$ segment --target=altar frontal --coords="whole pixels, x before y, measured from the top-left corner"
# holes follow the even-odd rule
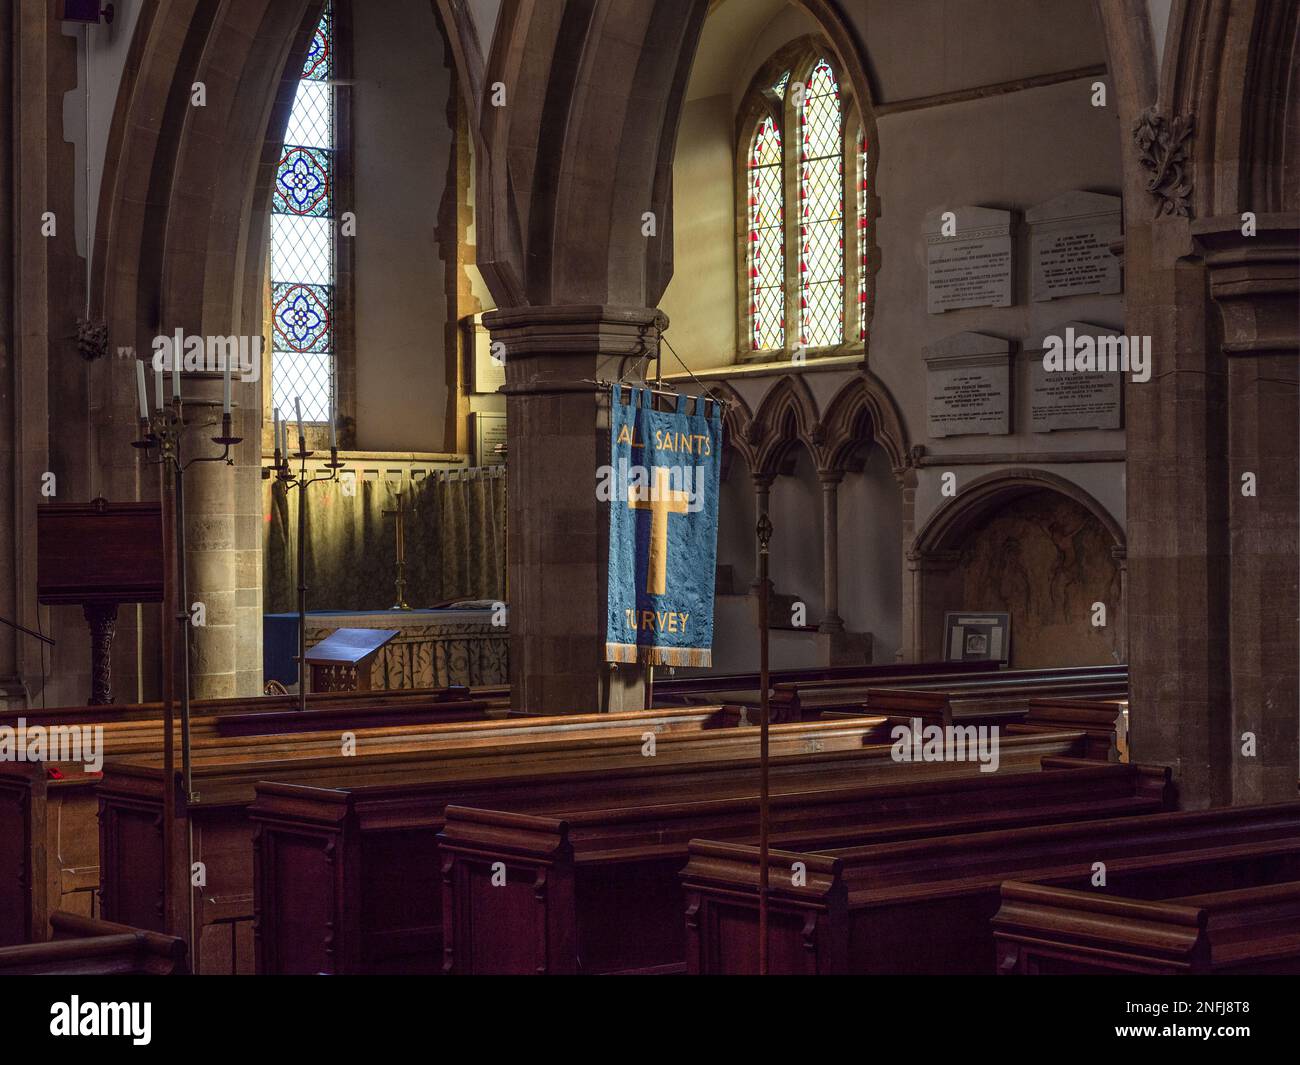
[[[611,461],[598,478],[598,492],[610,509],[606,659],[615,662],[704,667],[711,665],[721,431],[720,405],[697,397],[678,396],[674,411],[654,410],[652,392],[632,387],[629,401],[623,402],[623,386],[614,386],[611,399]]]

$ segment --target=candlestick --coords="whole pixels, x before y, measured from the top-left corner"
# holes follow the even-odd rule
[[[162,371],[156,368],[154,372],[155,386],[155,409],[162,410],[164,403],[164,385]]]
[[[147,421],[149,414],[147,398],[147,390],[144,369],[144,364],[142,360],[136,359],[136,371],[140,417],[142,421]]]
[[[223,387],[223,414],[229,415],[231,412],[232,390],[232,371],[230,353],[226,352],[225,360]]]

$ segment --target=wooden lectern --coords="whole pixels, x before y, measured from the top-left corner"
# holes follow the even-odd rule
[[[48,605],[81,605],[91,634],[92,687],[90,705],[113,703],[110,653],[119,603],[163,601],[164,556],[161,507],[157,502],[112,503],[98,499],[86,504],[45,504],[37,507],[37,602]]]
[[[340,628],[306,652],[307,663],[310,668],[311,692],[340,691],[369,691],[372,662],[379,651],[397,635],[399,630],[388,630],[361,628]],[[300,683],[304,672],[300,669]]]

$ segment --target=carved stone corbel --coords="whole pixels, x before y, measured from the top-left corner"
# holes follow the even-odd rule
[[[1155,217],[1166,215],[1190,217],[1192,185],[1188,144],[1194,129],[1194,116],[1190,114],[1169,119],[1152,106],[1142,112],[1133,128],[1133,138],[1138,149],[1140,166],[1151,174],[1145,187],[1156,199]]]

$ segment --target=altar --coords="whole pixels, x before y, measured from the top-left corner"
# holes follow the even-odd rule
[[[383,648],[373,662],[370,689],[424,688],[429,687],[503,685],[509,683],[507,626],[493,624],[494,602],[474,601],[447,608],[368,611],[309,611],[306,616],[306,644],[309,649],[340,628],[369,628],[398,630],[398,635]],[[298,614],[292,613],[264,615],[263,654],[263,684],[275,679],[289,688],[297,684]]]

